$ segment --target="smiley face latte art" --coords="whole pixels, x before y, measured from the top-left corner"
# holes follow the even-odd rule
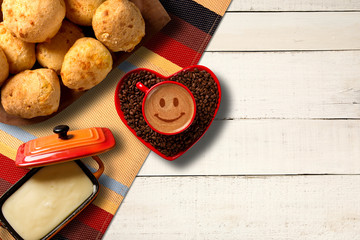
[[[163,133],[170,134],[178,132],[183,130],[188,127],[192,120],[194,115],[195,106],[194,101],[191,94],[183,87],[179,85],[172,83],[166,83],[158,86],[150,92],[146,99],[144,107],[144,113],[146,118],[148,122],[152,127],[158,131]]]

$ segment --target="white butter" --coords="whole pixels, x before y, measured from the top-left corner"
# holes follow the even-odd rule
[[[4,216],[9,223],[20,236],[26,240],[37,240],[42,238],[52,230],[84,202],[93,192],[93,184],[89,178],[75,162],[66,162],[68,163],[59,164],[45,167],[41,169],[22,186],[11,196],[7,199],[3,205],[2,210]]]

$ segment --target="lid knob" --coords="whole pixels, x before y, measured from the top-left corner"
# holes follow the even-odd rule
[[[59,125],[55,127],[54,126],[53,132],[57,134],[59,138],[64,140],[69,139],[69,135],[68,137],[67,133],[69,130],[69,126],[65,125]]]

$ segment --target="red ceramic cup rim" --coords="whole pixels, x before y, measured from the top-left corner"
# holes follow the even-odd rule
[[[145,86],[140,82],[139,82],[135,85],[142,91],[144,91],[139,88],[141,88],[145,89],[145,95],[143,99],[142,108],[142,114],[146,122],[151,129],[161,134],[166,135],[175,135],[180,133],[186,130],[193,122],[195,118],[196,114],[196,102],[194,97],[191,91],[184,85],[178,82],[172,81],[163,81],[153,85],[150,89]],[[164,84],[175,84],[180,86],[186,90],[190,95],[192,99],[194,106],[194,108],[193,115],[189,123],[185,127],[178,131],[170,133],[163,132],[159,130],[158,130],[151,125],[147,119],[145,113],[145,102],[149,94],[156,88]]]

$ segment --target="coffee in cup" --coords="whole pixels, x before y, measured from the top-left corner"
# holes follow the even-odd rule
[[[143,103],[143,114],[146,121],[152,129],[160,133],[170,135],[180,133],[190,126],[195,117],[196,109],[195,100],[189,89],[180,83],[171,81],[165,81],[157,84],[149,89],[147,88],[139,82],[137,85],[138,88],[146,93]]]

